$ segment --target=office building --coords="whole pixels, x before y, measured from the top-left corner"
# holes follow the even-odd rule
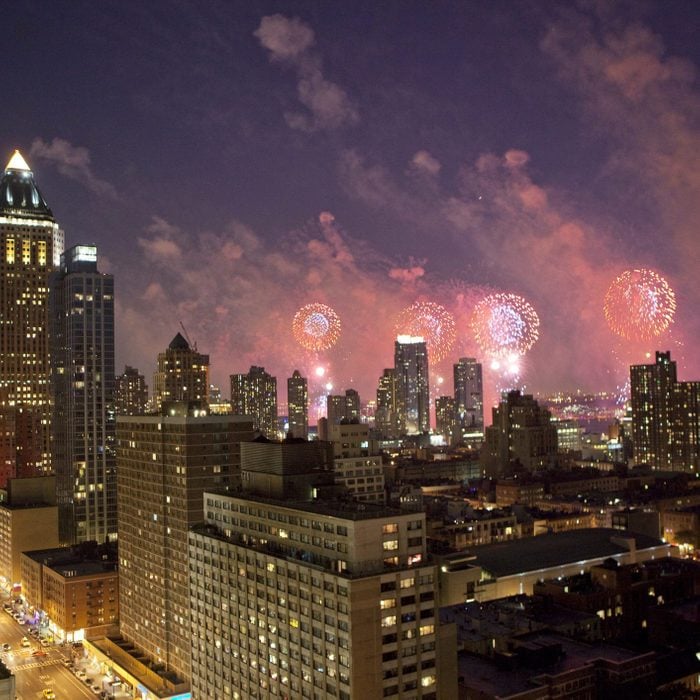
[[[696,472],[700,466],[700,382],[678,382],[676,363],[671,360],[670,352],[657,352],[654,364],[631,366],[630,371],[633,445],[635,462],[647,464],[656,469],[665,469],[677,471]]]
[[[50,454],[50,423],[51,419],[48,310],[49,276],[59,265],[64,243],[64,235],[35,183],[33,173],[17,150],[7,165],[0,181],[0,450],[0,488],[6,484],[8,478],[46,473],[52,469]]]
[[[427,561],[425,514],[325,498],[315,501],[279,500],[264,496],[216,491],[205,493],[205,524],[193,528],[189,535],[192,623],[192,700],[228,697],[236,700],[275,697],[302,698],[390,698],[431,699],[456,697],[456,648],[453,626],[439,627],[435,588],[437,569]]]
[[[399,336],[395,342],[395,364],[397,404],[399,419],[400,434],[413,434],[426,433],[430,431],[429,382],[427,345],[422,337],[404,336]]]
[[[148,403],[148,389],[144,375],[140,373],[137,369],[127,365],[122,374],[115,377],[115,390],[114,394],[115,410],[116,415],[121,415],[125,416],[134,415],[142,415],[146,412],[146,408]]]
[[[244,417],[231,415],[217,416],[204,415],[198,404],[172,403],[164,407],[167,415],[118,417],[117,434],[120,617],[121,635],[155,662],[160,663],[184,680],[189,678],[190,654],[190,616],[187,557],[187,529],[203,519],[202,495],[205,490],[240,482],[240,443],[253,436],[252,423]]]
[[[306,439],[308,438],[308,388],[307,379],[301,376],[299,371],[295,370],[292,375],[287,381],[288,413],[289,425],[288,434],[292,437]]]
[[[254,427],[271,440],[278,438],[277,385],[276,378],[267,373],[263,367],[252,366],[247,374],[235,374],[230,376],[231,388],[231,400],[232,410],[235,415],[246,415],[252,417]]]
[[[198,352],[196,347],[192,348],[187,340],[178,332],[171,342],[166,350],[158,355],[158,368],[153,378],[154,402],[154,411],[159,413],[162,402],[167,401],[189,402],[194,401],[199,402],[203,406],[207,406],[209,401],[209,356]]]
[[[453,367],[455,406],[460,427],[467,430],[484,427],[482,365],[473,358],[461,358]]]
[[[489,475],[498,476],[519,470],[532,471],[554,465],[558,449],[557,428],[551,420],[551,415],[549,411],[541,407],[531,395],[523,395],[518,390],[509,392],[503,396],[498,406],[493,408],[493,418],[492,425],[486,428],[482,457],[483,465]]]
[[[361,413],[360,408],[360,398],[358,392],[353,389],[347,389],[344,395],[327,395],[327,418],[329,426],[338,424],[342,421],[351,422],[359,422]]]
[[[67,250],[61,257],[60,270],[51,276],[50,317],[50,346],[52,362],[51,385],[53,400],[52,414],[53,460],[56,482],[61,542],[66,545],[92,540],[101,542],[117,538],[116,508],[114,373],[114,281],[111,275],[100,273],[97,267],[97,250],[95,246],[78,245]]]

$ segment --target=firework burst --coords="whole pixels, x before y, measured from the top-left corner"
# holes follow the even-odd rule
[[[654,271],[647,269],[626,270],[616,278],[607,290],[604,301],[604,315],[611,330],[620,337],[633,341],[649,340],[662,334],[672,323],[676,307],[675,294],[666,280]]]
[[[456,335],[456,327],[453,315],[439,304],[432,302],[423,302],[419,301],[404,309],[397,318],[395,326],[396,335],[422,336],[426,340],[429,362],[437,363],[444,359],[454,346]]]
[[[485,354],[493,358],[503,358],[524,355],[538,339],[540,322],[537,314],[532,306],[523,298],[515,294],[495,293],[483,298],[475,307],[471,320],[471,327],[478,345]]]
[[[318,303],[312,303],[301,307],[295,315],[292,324],[293,335],[298,343],[307,350],[316,351],[328,350],[336,343],[340,335],[341,325],[340,319],[334,310],[329,306]]]

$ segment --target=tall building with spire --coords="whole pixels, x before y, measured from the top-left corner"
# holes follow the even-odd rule
[[[267,373],[264,367],[252,366],[247,374],[235,374],[230,376],[231,398],[232,412],[236,415],[247,415],[253,418],[254,427],[270,439],[276,439],[278,435],[277,394],[277,383],[276,378]]]
[[[34,181],[33,172],[17,150],[6,166],[0,185],[0,486],[4,486],[8,477],[34,475],[48,472],[52,469],[50,451],[50,423],[51,419],[48,311],[49,276],[59,265],[64,246],[64,235]]]
[[[159,412],[163,401],[198,402],[204,406],[208,406],[209,376],[209,355],[201,354],[178,332],[171,342],[166,350],[158,355],[158,368],[153,378],[154,400],[154,409]]]
[[[97,250],[95,246],[77,245],[62,254],[60,270],[52,275],[50,301],[50,343],[52,367],[51,384],[53,402],[52,419],[52,445],[59,517],[59,534],[62,544],[68,545],[91,540],[102,542],[116,538],[117,530],[114,383],[115,344],[114,331],[114,280],[111,275],[100,273],[97,267]]]
[[[290,437],[307,439],[308,435],[308,386],[307,379],[301,376],[299,371],[295,370],[292,375],[287,381],[289,432]]]
[[[426,343],[422,337],[400,335],[395,342],[395,362],[397,401],[401,432],[403,434],[416,434],[428,432],[430,428],[429,392],[428,356]]]

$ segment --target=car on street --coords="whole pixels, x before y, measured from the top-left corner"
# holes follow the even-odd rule
[[[43,697],[47,700],[54,700],[56,697],[54,690],[50,688],[45,688],[43,691]]]
[[[93,685],[91,688],[92,692],[96,695],[99,695],[101,691],[100,687],[97,685]]]
[[[2,650],[5,651],[10,651],[11,649],[11,645],[8,643],[4,643],[2,646]]]
[[[77,677],[82,679],[86,677],[86,672],[82,670],[78,670],[76,673]]]
[[[32,652],[32,656],[35,657],[43,657],[48,656],[46,652],[40,649],[36,649],[36,650]]]

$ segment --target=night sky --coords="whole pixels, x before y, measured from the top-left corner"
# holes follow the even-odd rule
[[[3,15],[3,102],[0,155],[21,149],[70,244],[97,243],[102,271],[114,273],[117,291],[117,372],[125,363],[139,367],[150,385],[156,357],[184,324],[190,338],[211,355],[212,377],[228,397],[228,375],[260,364],[277,376],[280,401],[286,401],[286,379],[296,367],[311,377],[311,394],[356,387],[363,399],[373,398],[382,368],[392,366],[396,317],[415,300],[439,303],[456,318],[457,341],[445,361],[433,368],[432,380],[445,376],[443,391],[452,391],[451,362],[471,354],[485,361],[491,395],[503,383],[475,342],[469,321],[476,303],[492,292],[508,292],[525,298],[539,315],[539,339],[520,361],[520,383],[532,392],[614,389],[624,381],[628,364],[656,349],[672,350],[682,379],[700,379],[700,258],[700,93],[698,84],[700,5],[695,1],[603,2],[142,2],[13,2]],[[607,288],[621,272],[646,267],[661,275],[676,292],[675,321],[657,337],[622,339],[610,330],[602,310]],[[314,302],[331,305],[343,323],[339,340],[331,350],[314,354],[298,346],[292,334],[292,318],[301,305]]]

